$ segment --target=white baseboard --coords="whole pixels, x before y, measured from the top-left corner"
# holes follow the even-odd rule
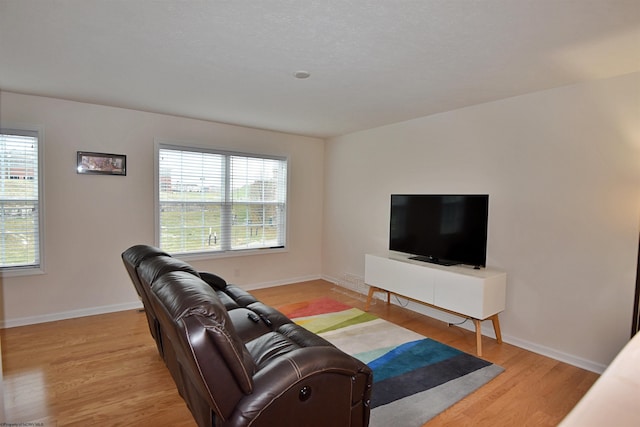
[[[510,344],[530,351],[580,368],[596,373],[602,374],[607,367],[608,366],[588,360],[577,356],[562,352],[552,348],[544,346],[512,336],[503,334],[503,341]]]
[[[0,329],[9,328],[56,321],[89,316],[108,313],[136,309],[141,309],[143,306],[141,301],[137,301],[127,303],[104,306],[54,313],[43,315],[31,316],[6,320],[0,320]]]
[[[256,283],[245,285],[235,285],[248,291],[279,286],[321,279],[321,275],[313,275],[311,276],[304,276],[277,281],[272,281],[266,282]],[[233,284],[232,281],[228,283]]]

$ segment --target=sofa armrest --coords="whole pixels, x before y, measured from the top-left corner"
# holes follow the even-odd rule
[[[212,273],[206,272],[198,272],[201,278],[209,285],[216,290],[224,291],[227,286],[227,282],[221,277]]]
[[[322,347],[299,348],[272,361],[255,374],[253,392],[241,399],[232,415],[223,425],[237,427],[250,425],[257,427],[263,426],[296,427],[303,425],[308,427],[345,426],[367,426],[369,416],[369,402],[373,377],[370,368],[365,364],[334,347]]]

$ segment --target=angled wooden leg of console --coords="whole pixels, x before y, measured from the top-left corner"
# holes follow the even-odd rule
[[[477,353],[478,356],[482,356],[482,343],[481,324],[481,320],[477,319],[473,319],[476,331]],[[502,344],[502,339],[500,327],[498,314],[495,314],[487,319],[491,319],[494,329],[497,343]]]
[[[492,323],[494,328],[497,343],[502,343],[502,339],[500,327],[498,314],[494,314],[496,315],[491,316]]]
[[[373,286],[370,286],[366,302],[364,311],[368,311],[370,307],[371,301],[375,292],[375,291],[379,290],[379,289]]]
[[[477,352],[477,354],[480,358],[482,355],[482,340],[481,325],[481,321],[477,319],[473,319],[476,331]]]
[[[365,310],[363,311],[368,311],[370,307],[371,301],[375,292],[386,292],[387,296],[386,301],[387,299],[387,304],[390,304],[391,296],[392,292],[373,286],[370,286],[365,306]]]

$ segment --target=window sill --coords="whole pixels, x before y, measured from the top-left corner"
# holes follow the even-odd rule
[[[192,261],[212,259],[216,259],[238,257],[283,253],[289,252],[288,247],[277,247],[275,248],[249,249],[220,252],[208,252],[186,253],[171,253],[171,255],[185,261]]]
[[[19,277],[24,276],[42,275],[46,273],[45,272],[41,265],[38,267],[27,267],[5,268],[0,270],[0,277],[3,278]]]

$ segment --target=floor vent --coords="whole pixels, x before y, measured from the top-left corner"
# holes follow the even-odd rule
[[[365,283],[363,277],[348,273],[344,273],[341,278],[337,280],[336,285],[332,290],[336,292],[348,295],[362,301],[366,301],[368,291],[368,287]],[[371,303],[375,305],[375,298]]]

